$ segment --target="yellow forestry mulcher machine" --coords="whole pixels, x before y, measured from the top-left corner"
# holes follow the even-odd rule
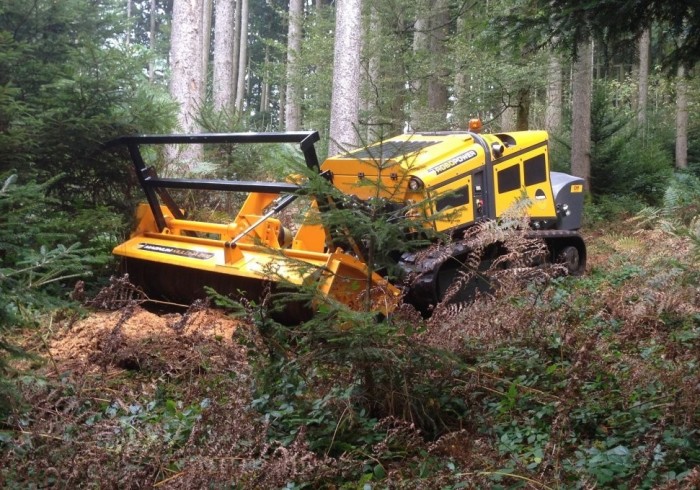
[[[407,236],[427,230],[455,236],[480,221],[498,219],[515,203],[528,197],[529,236],[545,240],[550,261],[563,263],[571,274],[578,274],[585,268],[586,252],[584,241],[578,233],[582,218],[584,181],[579,178],[550,170],[547,133],[542,130],[483,135],[477,131],[428,132],[400,135],[365,148],[336,155],[319,164],[314,145],[320,138],[316,132],[122,136],[107,145],[126,145],[147,201],[137,209],[137,225],[130,238],[114,249],[131,281],[144,289],[148,296],[184,304],[205,296],[205,285],[223,294],[239,294],[258,300],[265,292],[311,285],[326,297],[358,310],[367,308],[388,315],[403,297],[425,313],[440,301],[470,253],[460,241],[436,254],[405,253],[396,259],[398,267],[414,277],[408,290],[390,282],[370,265],[355,240],[338,238],[342,231],[332,230],[320,219],[303,221],[293,236],[280,222],[280,213],[301,195],[310,197],[309,213],[322,214],[340,205],[328,194],[315,193],[303,181],[275,182],[163,178],[145,164],[140,148],[147,145],[297,143],[309,170],[318,173],[355,204],[356,212],[362,212],[362,203],[377,197],[387,202],[387,209],[402,210],[406,219],[415,220],[416,226],[406,230]],[[219,223],[191,220],[167,190],[180,189],[246,193],[245,201],[232,222]],[[294,322],[294,312],[284,320]]]

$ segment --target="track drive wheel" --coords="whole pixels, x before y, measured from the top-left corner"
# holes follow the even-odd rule
[[[569,245],[562,248],[559,252],[557,258],[557,262],[565,266],[569,274],[574,275],[580,275],[583,271],[580,254],[578,248],[571,245]]]

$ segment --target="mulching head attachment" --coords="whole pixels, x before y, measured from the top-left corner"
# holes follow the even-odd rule
[[[243,297],[256,301],[269,291],[280,293],[302,290],[316,292],[313,300],[287,306],[283,315],[286,324],[303,320],[321,301],[337,301],[357,310],[370,309],[387,314],[396,306],[400,292],[355,257],[333,248],[325,230],[320,224],[303,223],[293,237],[282,225],[276,215],[291,204],[304,191],[300,185],[288,182],[262,182],[200,179],[160,178],[152,168],[146,166],[139,148],[146,145],[187,144],[298,143],[308,168],[319,173],[319,165],[314,146],[319,137],[317,132],[296,132],[291,133],[242,133],[220,134],[128,136],[110,142],[107,146],[124,145],[128,148],[137,176],[146,196],[147,203],[140,205],[137,211],[137,225],[130,239],[116,247],[112,253],[122,258],[122,270],[150,297],[182,304],[207,296],[206,287],[210,287],[220,294]],[[197,191],[222,191],[248,194],[232,222],[218,223],[186,219],[185,214],[167,189],[181,189]]]

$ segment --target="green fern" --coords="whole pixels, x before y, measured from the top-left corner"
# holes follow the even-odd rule
[[[688,228],[688,233],[687,235],[690,239],[693,245],[694,259],[698,262],[700,262],[700,216],[696,216],[691,222]]]
[[[643,243],[639,238],[632,236],[628,236],[612,235],[609,240],[607,240],[614,249],[619,252],[634,252],[639,250],[643,248]]]
[[[696,261],[700,260],[700,178],[688,173],[679,173],[671,181],[664,194],[663,205],[659,208],[648,207],[641,210],[633,220],[640,226],[646,228],[654,227],[670,234],[689,238],[693,246],[693,254]]]

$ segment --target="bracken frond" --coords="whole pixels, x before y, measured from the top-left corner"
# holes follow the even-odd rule
[[[141,304],[150,300],[143,290],[130,282],[128,273],[118,277],[110,276],[110,284],[98,292],[94,298],[86,301],[86,306],[107,310],[118,310],[128,305],[137,304]]]

